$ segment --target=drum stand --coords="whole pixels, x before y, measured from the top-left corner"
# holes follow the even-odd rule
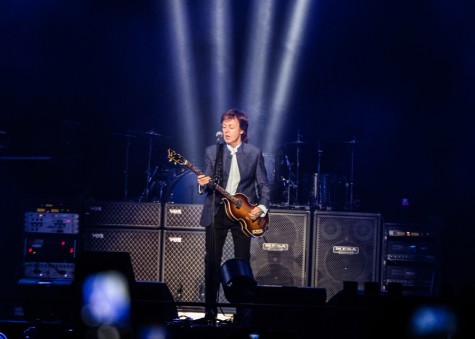
[[[321,158],[323,151],[320,147],[320,143],[318,143],[317,158],[317,173],[314,173],[313,188],[313,195],[314,203],[315,207],[319,210],[323,210],[322,199],[322,195],[320,186],[321,170]]]
[[[295,177],[295,175],[292,171],[292,165],[289,160],[286,154],[285,156],[285,160],[288,170],[288,178],[282,177],[282,181],[286,187],[285,191],[287,200],[284,204],[284,206],[289,207],[291,206],[291,189],[297,189],[298,187],[297,183],[291,180]]]
[[[347,188],[347,201],[346,205],[347,209],[351,210],[354,209],[355,205],[354,198],[353,199],[354,181],[354,165],[356,143],[357,145],[358,141],[354,138],[348,142],[347,143],[351,145],[350,166],[350,179],[349,183],[346,184]]]
[[[299,130],[297,133],[297,140],[288,144],[289,145],[296,145],[296,163],[295,174],[291,170],[291,164],[288,159],[287,155],[285,155],[286,163],[288,168],[289,176],[288,180],[284,180],[284,182],[287,186],[287,201],[286,205],[289,206],[291,205],[291,188],[295,190],[295,196],[292,203],[299,203],[299,188],[300,184],[299,180],[300,164],[300,146],[305,143],[301,139],[302,136]],[[293,178],[296,181],[292,181]]]
[[[151,161],[153,144],[152,140],[153,136],[160,135],[153,131],[144,132],[149,136],[148,145],[148,153],[146,167],[146,172],[145,187],[138,200],[138,202],[147,201],[148,201],[149,197],[150,189],[151,182],[157,171],[158,167],[159,166],[156,166],[152,174],[151,171]]]

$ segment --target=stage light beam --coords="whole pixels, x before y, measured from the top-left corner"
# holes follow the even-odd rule
[[[299,48],[304,35],[304,29],[309,11],[311,0],[298,0],[295,4],[290,20],[287,33],[285,40],[285,47],[281,52],[279,68],[277,74],[276,86],[274,90],[270,105],[270,113],[269,124],[264,145],[264,149],[274,151],[276,138],[279,139],[283,125],[283,119],[284,113],[289,114],[288,109],[289,100],[292,94],[293,81],[295,77],[297,67],[297,63],[299,55]]]
[[[230,28],[231,16],[229,12],[229,2],[225,0],[216,0],[211,10],[212,55],[211,59],[212,63],[211,72],[211,86],[214,100],[211,104],[212,117],[213,121],[219,121],[221,112],[225,110],[230,100],[229,95],[231,92],[232,81],[230,81],[230,69],[232,69],[232,47],[230,43]]]
[[[244,107],[248,107],[252,111],[251,120],[251,125],[258,127],[263,111],[263,104],[267,82],[266,83],[269,65],[270,44],[272,36],[272,23],[274,15],[274,5],[275,1],[269,0],[264,0],[260,1],[255,1],[250,22],[252,23],[249,33],[249,44],[247,49],[249,52],[247,53],[245,71],[242,92],[242,100]],[[262,133],[259,133],[259,129],[254,129],[250,131],[250,139],[254,140],[258,144],[263,143],[260,139]]]
[[[188,26],[189,20],[186,9],[182,0],[168,0],[168,7],[171,20],[171,34],[172,48],[171,52],[173,56],[174,68],[177,70],[175,78],[177,86],[177,92],[179,112],[181,114],[180,119],[183,123],[183,137],[186,136],[187,140],[198,140],[199,115],[197,111],[196,86],[195,71],[193,54],[191,50],[190,30]],[[190,159],[195,158],[201,154],[200,146],[198,142],[189,143],[190,149],[189,148]]]

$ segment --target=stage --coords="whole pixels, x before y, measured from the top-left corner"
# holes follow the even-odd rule
[[[473,338],[475,332],[470,320],[475,301],[473,289],[447,289],[439,296],[407,296],[397,284],[384,293],[374,289],[374,284],[367,284],[365,291],[355,290],[356,284],[347,281],[344,289],[327,301],[323,289],[268,286],[257,286],[250,303],[217,303],[219,315],[214,322],[204,318],[205,305],[201,303],[179,303],[172,301],[167,286],[162,283],[147,284],[144,290],[136,289],[131,295],[129,316],[115,322],[93,323],[85,316],[84,301],[76,299],[73,285],[33,285],[15,295],[1,299],[0,332],[7,338],[203,338],[362,338]]]

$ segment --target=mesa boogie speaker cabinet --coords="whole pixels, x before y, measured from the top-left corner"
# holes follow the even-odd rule
[[[380,214],[367,213],[316,211],[314,215],[313,249],[312,260],[312,286],[327,289],[327,300],[343,289],[343,281],[349,281],[358,282],[358,289],[363,289],[365,282],[377,282],[379,278],[381,231],[381,218]]]
[[[175,302],[205,302],[205,286],[204,267],[205,245],[205,232],[203,227],[199,230],[167,229],[163,230],[163,252],[161,270],[162,268],[162,278],[169,288],[174,298]],[[234,249],[231,235],[229,232],[223,251],[222,263],[234,257]],[[227,303],[221,286],[218,303]]]
[[[136,281],[141,281],[160,282],[160,271],[159,267],[160,263],[160,253],[161,231],[153,229],[138,229],[134,228],[130,229],[120,228],[86,228],[84,236],[84,251],[111,252],[128,252],[131,258]]]
[[[309,283],[308,281],[310,226],[310,222],[311,212],[304,210],[269,210],[269,228],[263,237],[251,239],[251,263],[254,277],[259,285],[282,286],[292,286],[307,287]]]

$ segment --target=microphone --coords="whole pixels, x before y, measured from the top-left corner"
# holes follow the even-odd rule
[[[221,141],[223,136],[223,133],[220,131],[217,131],[216,134],[216,141],[218,145]]]

